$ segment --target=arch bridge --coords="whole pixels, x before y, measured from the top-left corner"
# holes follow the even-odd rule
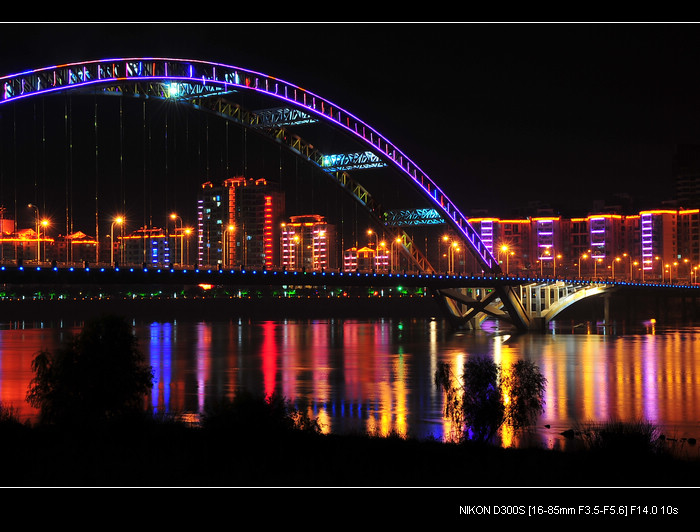
[[[59,93],[129,96],[182,102],[262,134],[323,171],[334,183],[351,195],[367,214],[391,236],[413,271],[423,275],[436,275],[436,270],[420,247],[402,227],[414,223],[445,224],[458,235],[482,274],[478,281],[468,277],[452,279],[449,287],[429,282],[454,321],[464,324],[477,324],[487,315],[507,319],[521,329],[532,329],[540,321],[549,319],[561,309],[583,298],[607,290],[607,286],[561,281],[555,283],[523,282],[509,278],[494,279],[502,274],[499,263],[457,206],[427,174],[402,151],[377,130],[351,113],[320,96],[297,85],[259,72],[229,65],[197,60],[165,58],[120,58],[89,61],[46,67],[0,77],[0,106],[37,96]],[[358,181],[353,172],[386,166],[399,175],[406,188],[417,194],[427,204],[424,209],[385,211],[366,186]],[[340,154],[322,153],[312,144],[292,131],[292,127],[321,122],[347,135],[360,147],[356,151]],[[237,103],[235,96],[244,93],[253,93],[275,102],[271,108],[252,111]]]

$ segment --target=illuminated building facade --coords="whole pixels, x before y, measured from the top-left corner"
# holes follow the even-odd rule
[[[360,248],[354,247],[345,250],[343,256],[343,271],[349,271],[372,272],[385,273],[390,271],[390,250],[384,245],[380,243],[379,250],[369,246],[365,246]]]
[[[620,254],[624,248],[622,237],[623,231],[623,216],[619,215],[592,215],[587,218],[589,233],[589,249],[592,260],[606,259]]]
[[[678,228],[677,224],[678,210],[652,210],[640,212],[640,223],[643,271],[663,275],[663,268],[668,264],[672,264],[678,260],[677,235]]]
[[[562,254],[561,225],[561,221],[560,217],[539,217],[532,219],[532,230],[533,234],[532,243],[534,247],[532,250],[532,255],[539,264],[539,270],[541,274],[546,274],[550,275],[556,273],[556,266],[557,256]]]
[[[586,218],[571,218],[570,223],[569,235],[570,243],[571,257],[578,261],[583,260],[588,258],[590,253],[590,237],[588,219]]]
[[[677,219],[678,229],[677,233],[678,257],[681,260],[687,260],[694,265],[700,265],[700,209],[689,209],[687,210],[679,210]]]
[[[82,232],[78,231],[69,235],[60,235],[56,237],[51,247],[47,252],[48,260],[63,263],[94,263],[97,258],[97,240],[93,237],[89,236]]]
[[[468,221],[482,235],[492,235],[493,251],[503,270],[509,273],[554,274],[554,262],[556,258],[556,273],[560,275],[609,277],[614,274],[616,279],[648,280],[667,279],[672,268],[675,279],[689,279],[700,267],[700,209],[660,209],[645,211],[631,215],[605,214],[592,214],[588,216],[568,219],[560,217],[538,217],[516,220],[473,218]],[[485,230],[481,229],[486,219],[489,223]]]
[[[330,268],[336,268],[335,227],[327,223],[322,215],[302,215],[291,217],[289,221],[281,225],[281,264],[284,268],[311,271],[320,271]]]
[[[367,272],[374,271],[376,263],[376,253],[375,249],[366,246],[361,248],[353,247],[344,251],[344,263],[343,267],[344,271],[356,271]]]
[[[145,267],[168,266],[172,265],[172,258],[170,250],[170,240],[164,229],[156,228],[143,227],[124,237],[119,236],[119,245],[120,255],[123,259],[125,264],[138,265],[142,265]]]
[[[0,239],[0,255],[4,261],[29,262],[44,262],[50,260],[50,254],[53,247],[54,239],[44,236],[37,238],[37,234],[34,229],[24,229],[13,233],[4,233]]]
[[[284,195],[276,186],[263,179],[247,179],[243,177],[235,177],[226,180],[220,185],[215,185],[210,182],[204,183],[198,201],[198,256],[197,261],[199,265],[221,265],[228,267],[272,268],[280,265],[280,224],[283,218],[285,206]]]

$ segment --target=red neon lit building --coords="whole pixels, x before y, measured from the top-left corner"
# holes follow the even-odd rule
[[[270,268],[280,265],[280,224],[283,218],[285,206],[285,197],[278,187],[264,179],[250,179],[242,177],[234,177],[226,180],[219,186],[209,182],[203,184],[198,203],[198,265],[221,265],[225,267]]]
[[[302,215],[290,217],[290,221],[282,224],[280,240],[281,248],[281,264],[284,268],[311,271],[319,271],[336,267],[335,259],[337,255],[335,251],[336,232],[334,226],[326,222],[324,217],[320,215]]]

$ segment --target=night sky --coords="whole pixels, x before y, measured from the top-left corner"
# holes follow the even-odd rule
[[[633,195],[641,208],[660,206],[659,201],[672,198],[672,159],[676,143],[700,143],[700,98],[698,91],[700,32],[695,24],[572,24],[276,23],[243,22],[218,24],[87,24],[4,23],[0,27],[0,75],[61,63],[113,57],[162,56],[208,60],[248,68],[297,84],[343,107],[377,129],[416,162],[466,212],[484,207],[498,217],[539,200],[567,215],[620,192]]]

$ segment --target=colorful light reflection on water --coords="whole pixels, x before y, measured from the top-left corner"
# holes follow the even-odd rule
[[[367,432],[380,435],[395,434],[446,439],[454,429],[442,415],[442,396],[432,382],[438,363],[448,362],[457,373],[469,356],[489,356],[506,367],[522,357],[537,364],[547,379],[545,411],[538,422],[534,441],[549,447],[566,446],[562,432],[584,422],[615,419],[633,421],[641,419],[653,422],[675,437],[697,437],[700,433],[700,327],[660,329],[652,324],[613,334],[600,334],[596,327],[543,334],[511,335],[493,328],[475,332],[453,333],[440,321],[386,319],[370,321],[355,320],[186,322],[134,323],[140,347],[153,367],[156,378],[149,404],[152,409],[174,414],[199,414],[210,399],[232,398],[239,388],[266,394],[278,392],[318,420],[327,432]],[[52,349],[80,327],[69,325],[27,325],[16,323],[0,329],[0,402],[14,407],[23,418],[34,419],[36,413],[24,402],[34,354],[41,349]],[[519,435],[504,430],[502,445],[519,444]]]

